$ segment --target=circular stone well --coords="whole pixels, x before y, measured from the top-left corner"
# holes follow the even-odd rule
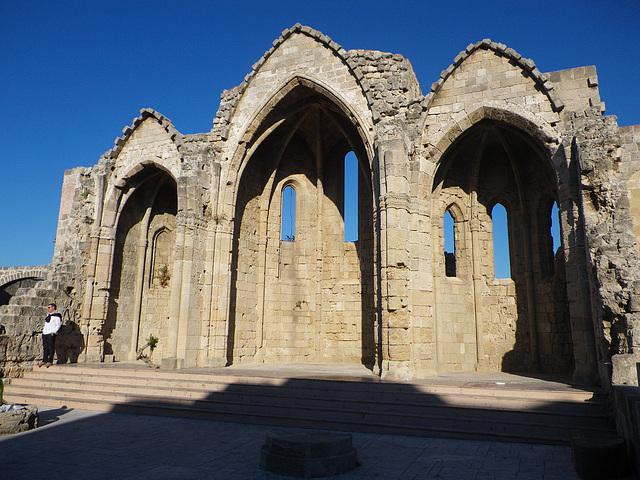
[[[275,431],[266,433],[266,440],[261,450],[260,468],[266,471],[286,476],[301,478],[314,478],[331,476],[348,472],[358,467],[356,450],[352,445],[352,436],[347,434],[320,432]]]

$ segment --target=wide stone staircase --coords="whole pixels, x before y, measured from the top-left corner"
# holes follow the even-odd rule
[[[486,379],[437,379],[403,383],[384,381],[375,376],[356,377],[328,375],[267,375],[257,372],[235,372],[222,369],[207,369],[186,371],[167,371],[147,368],[100,364],[68,364],[34,369],[5,387],[5,401],[40,406],[188,418],[228,422],[342,431],[554,444],[569,444],[572,434],[606,435],[614,432],[608,427],[605,412],[606,395],[602,391],[572,387],[565,384],[546,382],[515,381],[494,381]]]

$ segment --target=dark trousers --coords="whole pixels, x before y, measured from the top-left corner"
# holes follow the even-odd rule
[[[55,351],[55,339],[56,335],[52,334],[42,334],[43,348],[43,363],[53,363],[53,359]]]

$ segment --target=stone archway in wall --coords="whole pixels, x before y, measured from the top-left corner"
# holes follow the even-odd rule
[[[107,315],[102,331],[105,355],[113,355],[116,360],[135,360],[137,349],[143,346],[152,334],[160,340],[153,356],[158,359],[166,356],[169,342],[168,333],[169,305],[172,287],[171,277],[173,270],[173,253],[175,249],[175,236],[177,205],[177,192],[175,180],[165,172],[148,164],[130,180],[123,190],[124,204],[118,214]]]
[[[485,119],[465,131],[447,150],[441,160],[435,177],[433,193],[433,229],[440,234],[440,242],[434,242],[434,269],[436,273],[436,337],[437,363],[439,371],[499,370],[509,372],[537,372],[569,374],[573,371],[573,347],[568,306],[563,247],[554,253],[551,232],[551,213],[553,204],[558,198],[556,177],[547,154],[538,141],[529,134],[504,122]],[[510,266],[509,278],[495,278],[494,255],[505,255],[504,251],[494,252],[493,236],[494,222],[492,214],[498,204],[506,209]],[[442,247],[444,243],[443,216],[448,213],[453,219],[455,252],[446,256]]]
[[[255,129],[256,145],[250,144],[237,191],[233,244],[228,363],[280,362],[313,363],[360,363],[371,366],[374,359],[374,255],[371,174],[365,148],[355,126],[338,106],[319,91],[299,83],[276,104]],[[344,202],[356,202],[358,207],[357,241],[344,241]],[[345,196],[344,161],[348,152],[354,152],[358,160],[358,181]]]

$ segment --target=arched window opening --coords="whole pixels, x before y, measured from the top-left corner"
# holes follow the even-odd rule
[[[164,228],[155,233],[153,240],[152,261],[152,285],[164,287],[168,285],[170,277],[169,268],[171,253],[171,248],[170,235]]]
[[[449,277],[457,277],[456,271],[455,240],[455,221],[449,209],[447,210],[443,219],[444,243],[445,276]]]
[[[511,278],[511,267],[509,247],[509,239],[508,218],[506,208],[498,202],[493,208],[490,215],[492,219],[493,233],[494,272],[495,279]]]
[[[352,150],[344,157],[344,210],[343,214],[344,218],[344,242],[354,242],[358,240],[358,198],[359,194],[358,173],[358,161],[356,156]]]
[[[296,193],[292,186],[288,185],[283,189],[282,200],[281,227],[281,241],[294,241],[295,239]]]
[[[560,231],[559,212],[558,207],[556,202],[554,202],[551,211],[551,235],[553,243],[553,250],[555,256],[562,244],[561,240]]]
[[[556,266],[555,263],[555,257],[562,244],[560,236],[559,217],[557,203],[549,198],[548,200],[542,200],[540,213],[538,217],[538,229],[539,233],[536,246],[538,254],[536,258],[539,258],[540,262],[539,268],[543,278],[548,278],[554,275]]]

